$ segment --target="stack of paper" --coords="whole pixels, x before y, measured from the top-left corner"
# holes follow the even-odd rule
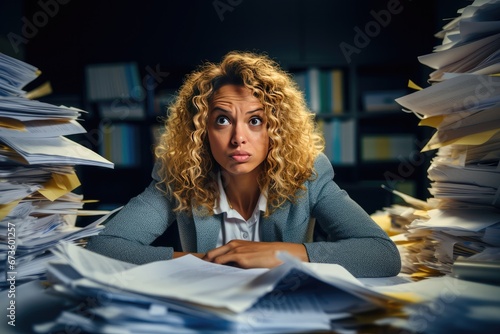
[[[474,1],[471,5],[459,10],[460,16],[448,23],[438,35],[443,38],[443,44],[435,48],[434,53],[419,57],[420,62],[436,70],[430,75],[431,86],[395,100],[407,111],[411,111],[421,118],[420,125],[433,127],[437,130],[421,151],[438,150],[428,170],[428,177],[431,182],[430,193],[432,197],[427,200],[427,207],[423,211],[415,209],[414,218],[407,226],[407,232],[397,238],[404,251],[404,270],[421,277],[451,273],[455,261],[459,256],[467,258],[485,251],[495,254],[494,261],[500,261],[500,165],[500,52],[500,1]]]
[[[103,212],[85,212],[82,208],[84,203],[83,196],[71,192],[80,185],[73,166],[79,164],[93,165],[111,168],[113,164],[87,148],[63,136],[84,133],[85,129],[76,121],[82,111],[71,107],[57,106],[29,99],[23,87],[38,75],[39,71],[32,66],[0,53],[0,256],[0,289],[7,285],[6,276],[15,277],[17,283],[38,277],[44,273],[43,264],[51,255],[46,251],[60,240],[77,240],[89,235],[96,234],[101,228],[93,224],[85,228],[75,228],[77,214],[103,214]]]
[[[390,318],[383,319],[379,323],[389,323],[394,327],[399,327],[400,331],[392,333],[485,333],[497,334],[500,324],[500,298],[500,284],[484,284],[448,276],[444,276],[410,283],[376,287],[377,291],[385,293],[412,293],[429,302],[409,305],[405,310],[411,320]]]
[[[71,326],[87,332],[100,333],[277,333],[307,332],[332,329],[332,323],[374,310],[386,311],[385,315],[398,313],[408,302],[389,294],[381,294],[361,283],[342,267],[337,265],[304,263],[286,254],[277,255],[285,263],[273,269],[243,269],[206,262],[191,255],[171,260],[155,262],[138,266],[108,258],[68,243],[61,243],[53,250],[61,259],[48,264],[48,277],[55,291],[85,301],[85,309],[64,311],[54,322],[37,325],[35,331],[42,333],[53,332]]]
[[[36,67],[0,53],[0,62],[2,65],[0,68],[0,96],[23,96],[27,93],[22,89],[25,85],[35,79],[41,72]]]

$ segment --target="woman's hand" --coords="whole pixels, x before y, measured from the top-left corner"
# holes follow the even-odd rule
[[[298,258],[303,261],[308,261],[307,253],[304,245],[295,243],[275,242],[256,242],[240,240],[233,240],[228,243],[220,247],[214,249],[207,252],[203,259],[210,262],[221,264],[233,265],[242,268],[273,268],[283,263],[275,257],[278,251],[285,251]]]

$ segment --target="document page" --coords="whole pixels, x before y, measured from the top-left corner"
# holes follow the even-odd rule
[[[278,253],[278,258],[283,261],[283,265],[270,269],[244,269],[207,262],[192,255],[187,255],[176,259],[154,262],[138,266],[124,263],[89,251],[71,244],[57,245],[56,253],[85,278],[81,282],[82,286],[87,285],[89,280],[102,285],[138,295],[167,301],[197,304],[206,308],[217,308],[236,313],[247,311],[263,298],[278,297],[285,303],[285,296],[297,298],[309,294],[309,298],[316,296],[322,309],[337,313],[342,312],[347,307],[349,311],[382,306],[395,300],[370,289],[362,284],[341,266],[304,263],[286,253]],[[78,280],[71,285],[78,286]]]

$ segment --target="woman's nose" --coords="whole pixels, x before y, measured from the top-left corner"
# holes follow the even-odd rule
[[[244,125],[239,124],[235,124],[237,125],[234,128],[233,137],[232,135],[231,143],[236,146],[239,146],[245,143],[246,143],[246,135],[244,127]]]

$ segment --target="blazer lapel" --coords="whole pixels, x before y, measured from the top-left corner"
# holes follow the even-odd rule
[[[221,226],[221,220],[222,215],[219,214],[215,215],[203,215],[195,211],[194,209],[193,214],[194,224],[196,236],[196,252],[204,253],[214,248],[215,248],[219,234]]]
[[[289,202],[287,202],[279,208],[278,208],[268,217],[261,217],[260,228],[261,236],[261,240],[266,242],[279,241],[283,241],[286,233],[286,225],[288,218],[291,205]]]

